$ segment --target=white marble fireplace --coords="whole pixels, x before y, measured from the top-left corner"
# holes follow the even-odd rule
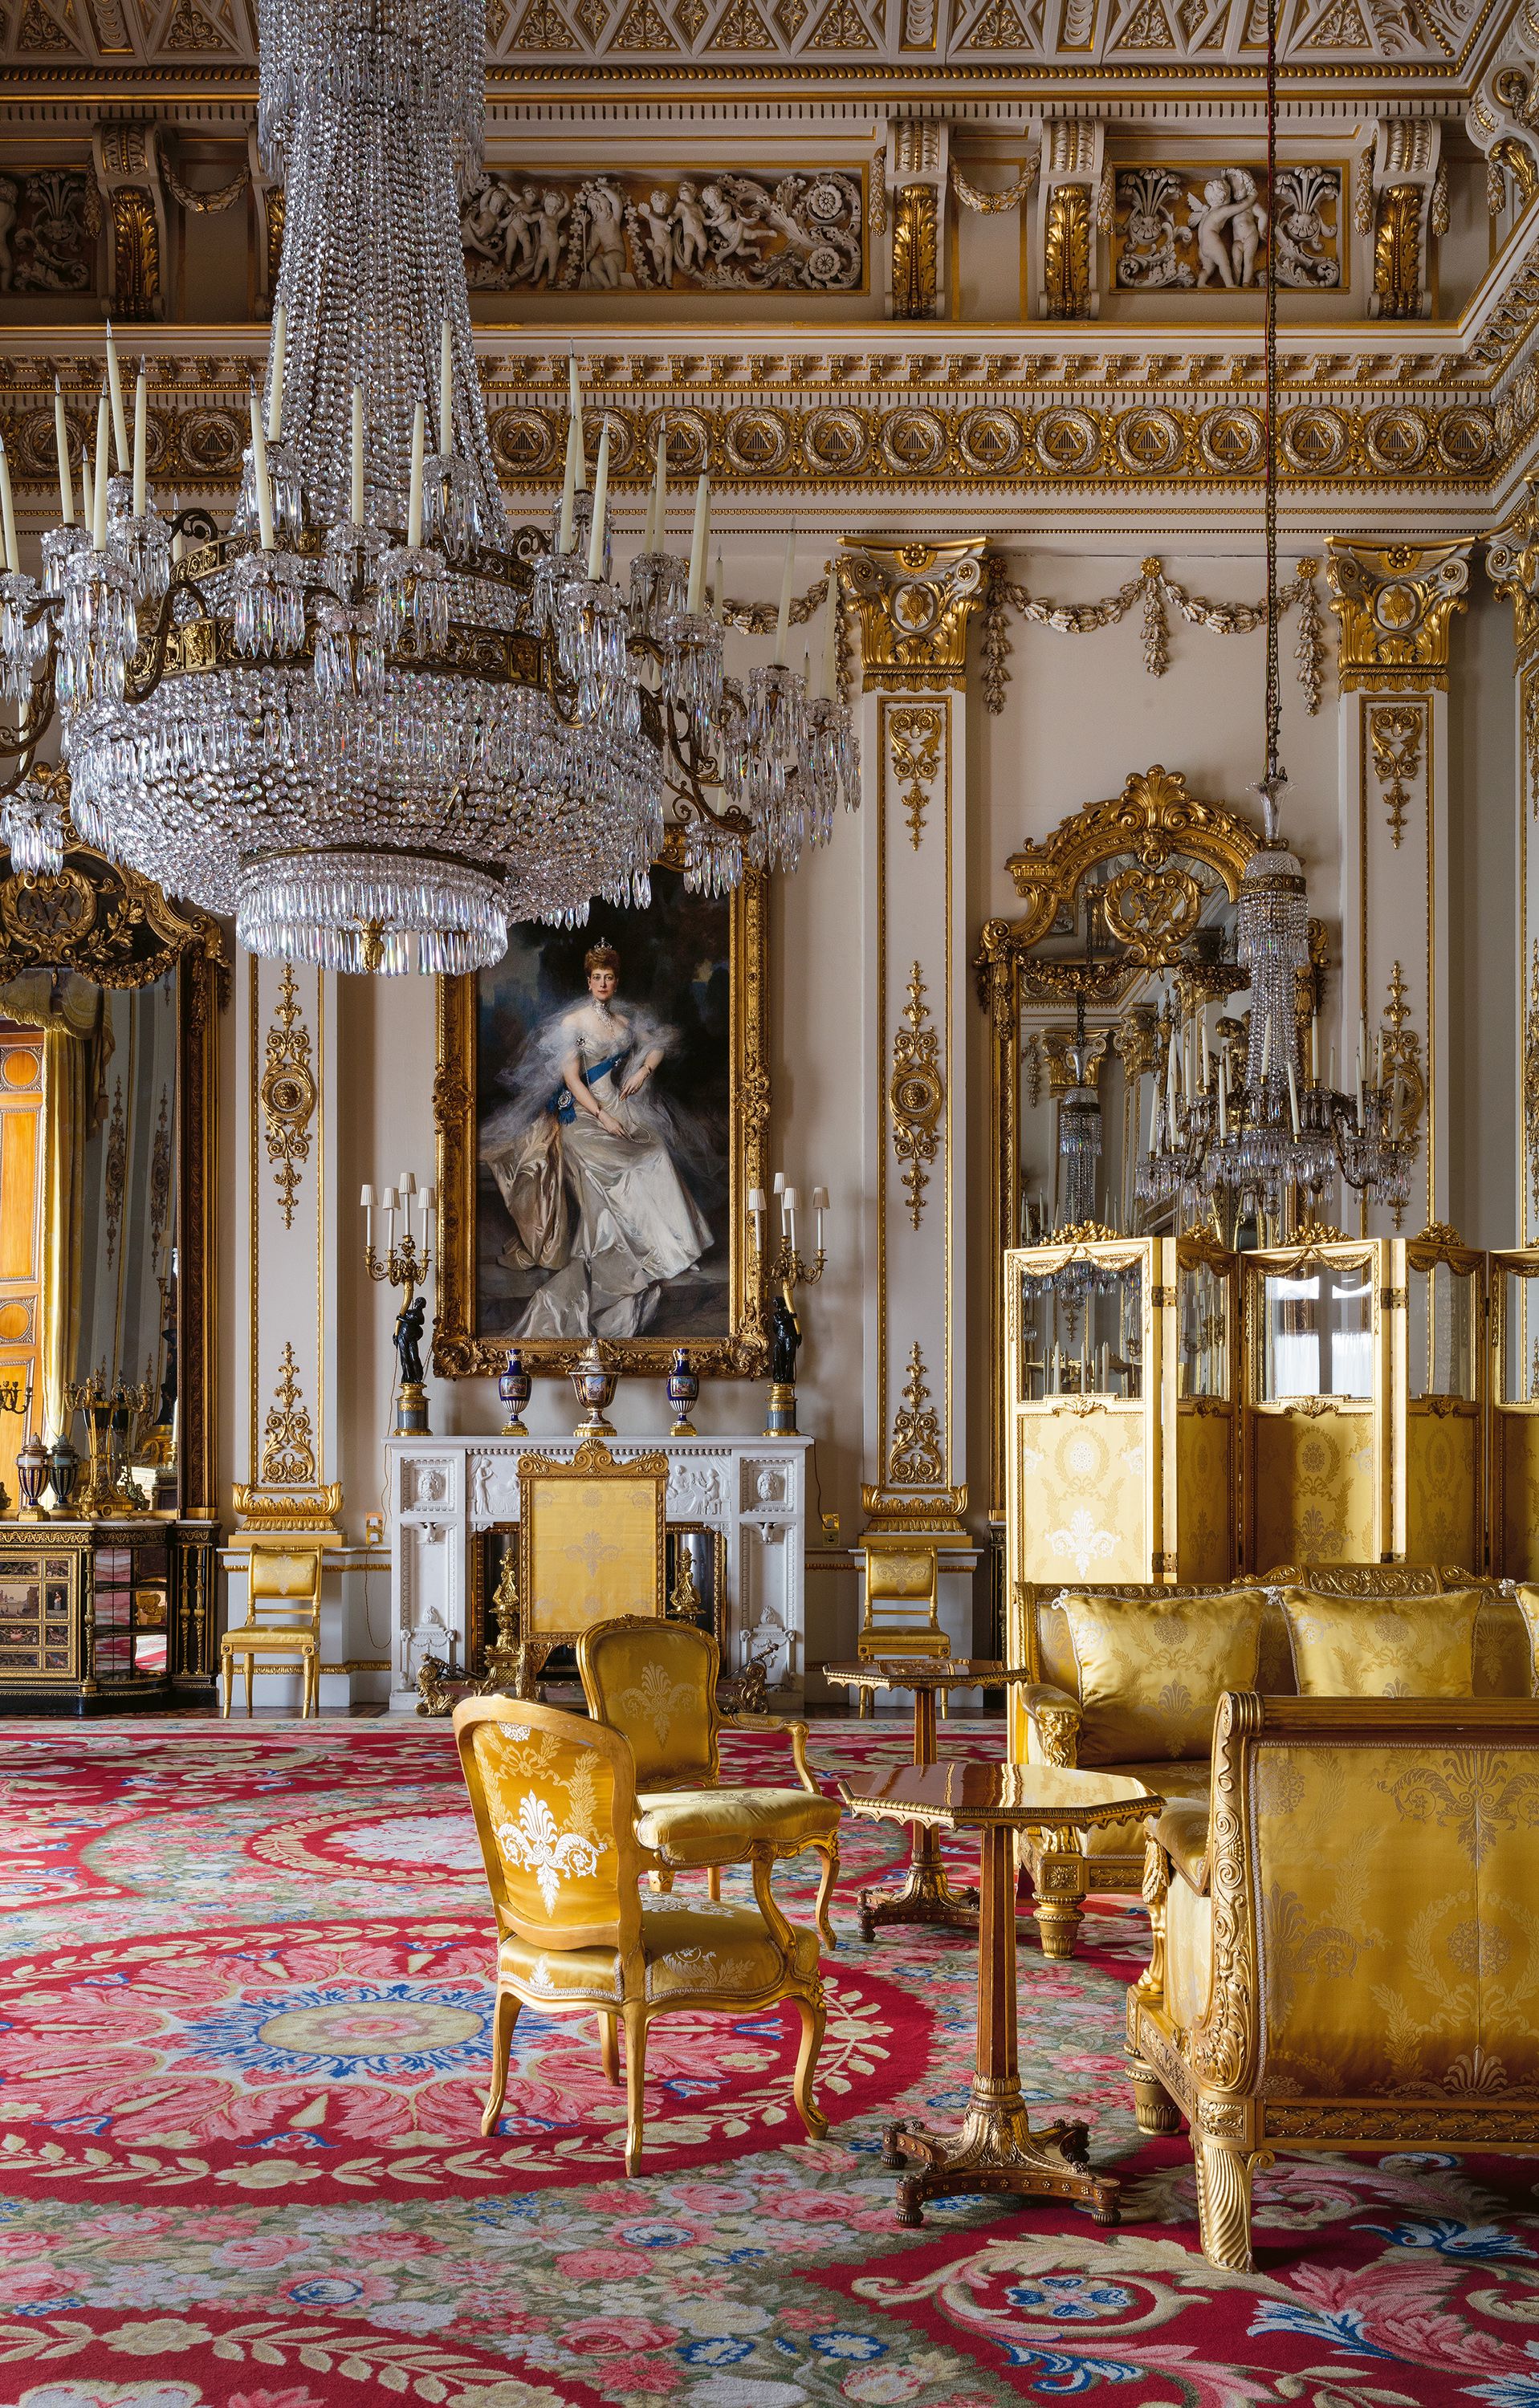
[[[756,1657],[766,1661],[769,1684],[782,1705],[799,1705],[805,1682],[806,1455],[811,1439],[713,1436],[682,1439],[626,1434],[609,1442],[618,1459],[661,1449],[669,1458],[667,1519],[720,1533],[725,1547],[726,1599],[720,1632],[724,1670],[737,1673]],[[387,1443],[392,1528],[392,1711],[415,1710],[417,1668],[426,1655],[464,1666],[472,1547],[486,1529],[519,1520],[518,1458],[525,1451],[567,1460],[576,1450],[576,1438],[475,1436],[396,1439]]]

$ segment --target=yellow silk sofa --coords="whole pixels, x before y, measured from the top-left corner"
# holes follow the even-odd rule
[[[1539,1896],[1539,1704],[1505,1699],[1270,1698],[1252,1693],[1224,1696],[1215,1727],[1212,1816],[1193,1805],[1168,1807],[1153,1826],[1144,1887],[1154,1933],[1151,1964],[1129,1995],[1128,2045],[1139,2125],[1153,2133],[1190,2125],[1203,2252],[1215,2267],[1249,2270],[1251,2176],[1279,2150],[1405,2147],[1452,2151],[1539,2147],[1539,1954],[1534,1950],[1533,1902]]]
[[[1134,1774],[1172,1803],[1207,1807],[1210,1753],[1202,1736],[1186,1753],[1172,1756],[1166,1716],[1158,1711],[1146,1714],[1147,1728],[1135,1735],[1126,1713],[1118,1721],[1134,1742],[1110,1757],[1087,1725],[1072,1631],[1059,1601],[1068,1593],[1149,1600],[1152,1606],[1223,1592],[1157,1584],[1070,1583],[1017,1585],[1011,1635],[1011,1659],[1032,1676],[1010,1690],[1011,1754],[1015,1760],[1073,1766],[1085,1757],[1101,1769]],[[1487,1591],[1474,1628],[1474,1695],[1527,1699],[1532,1688],[1529,1641],[1517,1603],[1494,1583],[1452,1570],[1421,1564],[1287,1566],[1231,1586],[1260,1589],[1264,1598],[1255,1687],[1271,1697],[1296,1695],[1293,1656],[1279,1593],[1287,1586],[1361,1603],[1366,1613],[1382,1598],[1474,1588]],[[1089,1833],[1083,1850],[1073,1842],[1028,1837],[1021,1852],[1032,1880],[1043,1953],[1055,1958],[1072,1956],[1088,1891],[1141,1891],[1143,1878],[1143,1849],[1128,1831]]]

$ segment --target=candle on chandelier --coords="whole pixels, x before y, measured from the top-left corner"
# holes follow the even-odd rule
[[[1263,1023],[1262,1043],[1259,1068],[1259,1083],[1264,1087],[1267,1079],[1270,1061],[1272,1030],[1271,1016],[1269,1012]]]
[[[714,559],[714,566],[712,583],[711,607],[712,615],[724,628],[726,624],[725,588],[725,573],[722,551],[718,548]]]
[[[180,566],[185,556],[186,540],[184,529],[179,523],[175,523],[171,543],[171,557],[174,565]],[[180,490],[173,495],[172,509],[173,523],[180,519],[181,509],[181,498]]]
[[[270,442],[280,440],[282,421],[282,396],[286,345],[287,305],[280,301],[274,313],[269,360],[269,392],[267,410],[267,435]]]
[[[610,464],[611,425],[607,416],[601,429],[598,450],[591,515],[586,573],[590,580],[597,581],[603,576],[605,523]]]
[[[360,1204],[366,1217],[366,1249],[372,1250],[372,1226],[376,1197],[375,1190],[372,1184],[365,1183],[361,1188]]]
[[[356,381],[352,386],[351,437],[351,520],[354,526],[361,527],[364,523],[365,496],[364,460],[365,420],[363,386]]]
[[[1206,1014],[1205,1002],[1201,1009],[1201,1085],[1203,1095],[1207,1093],[1211,1078],[1211,1058]]]
[[[413,551],[422,545],[424,466],[425,449],[425,407],[420,398],[414,405],[410,451],[407,546]]]
[[[709,529],[709,487],[707,475],[702,471],[698,478],[685,610],[692,615],[698,614],[702,609]]]
[[[141,518],[145,515],[147,494],[147,402],[145,364],[142,359],[136,378],[133,439],[133,516]]]
[[[825,609],[823,653],[821,659],[817,698],[832,702],[838,699],[838,598],[837,569],[830,564]]]
[[[775,639],[773,661],[776,666],[785,666],[794,579],[796,540],[794,531],[786,537]]]
[[[121,375],[112,325],[109,319],[106,326],[106,355],[113,434],[115,439],[118,473],[127,473],[130,466],[129,436],[123,400]]]
[[[824,1236],[825,1217],[829,1208],[828,1190],[824,1186],[815,1184],[812,1191],[812,1201],[815,1218],[815,1243],[817,1254],[821,1255],[825,1252]]]
[[[451,450],[453,428],[453,356],[451,322],[447,316],[441,321],[440,335],[439,400],[438,420],[438,446],[440,455],[448,456]]]
[[[1227,1141],[1229,1131],[1228,1127],[1227,1085],[1222,1059],[1220,1059],[1217,1084],[1218,1122],[1220,1141]]]
[[[393,1250],[393,1225],[397,1209],[396,1193],[394,1187],[386,1186],[381,1194],[380,1207],[384,1224],[386,1252]]]
[[[67,526],[74,523],[74,504],[68,450],[68,432],[60,381],[56,377],[54,388],[54,419],[62,523]]]
[[[1301,1125],[1297,1082],[1293,1061],[1290,1057],[1287,1064],[1287,1072],[1292,1136],[1296,1142],[1301,1137]]]
[[[4,440],[0,437],[0,524],[3,528],[4,542],[7,568],[13,573],[20,569],[21,562],[18,545],[9,463]]]
[[[566,556],[572,549],[580,432],[577,419],[574,415],[568,421],[562,497],[557,539],[557,553]]]
[[[667,446],[666,428],[660,421],[657,431],[654,469],[645,548],[651,552],[661,552],[665,548],[667,496]]]
[[[1312,1010],[1310,1027],[1310,1082],[1312,1085],[1318,1085],[1318,1034],[1317,1010]]]
[[[568,397],[570,424],[576,431],[576,447],[575,459],[577,490],[587,491],[587,481],[583,417],[582,392],[574,354],[568,354]]]
[[[786,1231],[791,1254],[795,1254],[797,1245],[796,1220],[798,1204],[798,1197],[796,1187],[788,1185],[784,1191],[783,1205]]]
[[[93,489],[93,549],[98,552],[105,552],[106,545],[108,482],[109,474],[108,443],[108,398],[105,390],[98,400],[95,458]]]
[[[266,552],[274,550],[274,532],[271,494],[267,472],[266,438],[256,389],[253,382],[250,389],[250,406],[253,485],[258,519],[260,547]]]

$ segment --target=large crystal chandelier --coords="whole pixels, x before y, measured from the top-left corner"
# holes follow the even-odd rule
[[[456,195],[481,155],[484,15],[480,0],[260,0],[260,144],[268,171],[285,181],[285,233],[265,395],[253,397],[241,500],[226,534],[197,511],[165,516],[145,481],[142,380],[133,435],[111,347],[84,523],[75,523],[61,407],[61,525],[45,536],[42,586],[22,572],[13,538],[0,588],[0,677],[17,710],[5,828],[19,866],[57,867],[61,833],[25,776],[56,716],[79,833],[180,896],[233,915],[250,950],[344,969],[468,971],[499,959],[513,921],[583,922],[591,900],[643,902],[668,816],[683,822],[687,880],[719,893],[753,867],[790,867],[857,793],[855,738],[836,685],[834,574],[817,677],[785,665],[786,602],[775,661],[740,684],[724,674],[722,626],[703,590],[708,498],[701,480],[690,563],[666,551],[663,441],[646,544],[624,591],[610,579],[607,426],[591,493],[574,407],[565,491],[548,534],[507,524],[472,350]]]
[[[1204,1011],[1200,1026],[1170,1025],[1147,1154],[1140,1157],[1134,1195],[1146,1214],[1173,1206],[1191,1223],[1215,1212],[1232,1230],[1252,1216],[1265,1233],[1282,1236],[1301,1203],[1316,1218],[1335,1176],[1398,1211],[1408,1199],[1415,1140],[1403,1133],[1403,1077],[1393,1050],[1380,1039],[1376,1077],[1364,1025],[1359,1038],[1356,1096],[1321,1082],[1313,1027],[1308,1071],[1302,1059],[1299,996],[1310,966],[1308,895],[1302,865],[1280,834],[1281,806],[1288,782],[1280,756],[1281,709],[1277,553],[1277,294],[1273,239],[1269,234],[1265,260],[1265,768],[1256,787],[1263,808],[1263,836],[1242,873],[1237,904],[1235,968],[1252,994],[1247,1031],[1210,1051]],[[1276,191],[1276,0],[1268,0],[1266,61],[1268,192]]]

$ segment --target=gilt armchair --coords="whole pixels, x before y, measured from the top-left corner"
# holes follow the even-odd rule
[[[1490,1582],[1431,1565],[1322,1564],[1279,1568],[1245,1588],[1228,1591],[1154,1584],[1018,1584],[1013,1602],[1009,1660],[1032,1675],[1009,1692],[1012,1758],[1021,1761],[1089,1766],[1134,1774],[1172,1802],[1206,1810],[1213,1714],[1223,1688],[1256,1688],[1269,1695],[1290,1696],[1299,1688],[1283,1592],[1300,1588],[1363,1612],[1365,1627],[1387,1599],[1478,1589],[1483,1593],[1474,1635],[1473,1694],[1527,1698],[1531,1691],[1528,1643],[1517,1603]],[[1044,1955],[1072,1956],[1087,1892],[1140,1892],[1143,1877],[1143,1855],[1122,1831],[1089,1834],[1083,1849],[1030,1836],[1021,1849],[1034,1886],[1036,1913]],[[1171,1617],[1185,1600],[1255,1598],[1261,1599],[1258,1647],[1247,1663],[1212,1645],[1195,1666],[1176,1669]],[[1101,1677],[1087,1693],[1069,1611],[1073,1598],[1116,1600],[1126,1609],[1129,1629],[1119,1675]]]
[[[678,1867],[705,1868],[711,1899],[720,1899],[720,1868],[751,1862],[755,1849],[768,1849],[771,1859],[815,1851],[824,1862],[815,1912],[818,1929],[829,1949],[837,1947],[828,1908],[839,1870],[840,1804],[820,1792],[806,1762],[806,1724],[741,1711],[722,1716],[716,1702],[720,1653],[713,1636],[687,1623],[626,1615],[588,1629],[578,1641],[578,1665],[589,1711],[595,1719],[624,1734],[632,1752],[638,1786],[638,1841],[665,1890]],[[796,1788],[722,1785],[718,1737],[724,1723],[733,1729],[786,1735],[799,1784]]]
[[[626,2172],[639,2173],[642,2150],[646,2051],[649,2026],[662,2014],[755,2014],[790,1998],[802,2023],[793,2095],[803,2124],[814,2139],[827,2129],[812,2090],[826,2018],[815,1936],[790,1926],[770,1895],[770,1845],[751,1843],[754,1906],[640,1898],[644,1855],[636,1839],[635,1769],[625,1737],[604,1725],[530,1702],[496,1697],[464,1699],[454,1711],[453,1727],[496,1917],[497,1941],[491,2081],[481,2129],[494,2131],[505,2100],[512,2039],[522,2006],[535,2006],[541,2014],[597,2014],[603,2072],[618,2082],[620,2026],[624,2027],[627,2096]]]
[[[1226,1695],[1215,1726],[1213,1819],[1188,1804],[1168,1807],[1153,1825],[1143,1885],[1153,1929],[1152,1961],[1129,1996],[1128,2047],[1139,2126],[1151,2134],[1190,2126],[1203,2253],[1217,2268],[1249,2270],[1252,2177],[1278,2150],[1406,2147],[1455,2152],[1532,2147],[1539,2134],[1539,1961],[1532,1944],[1532,1905],[1539,1893],[1539,1704],[1507,1699],[1283,1698]]]

